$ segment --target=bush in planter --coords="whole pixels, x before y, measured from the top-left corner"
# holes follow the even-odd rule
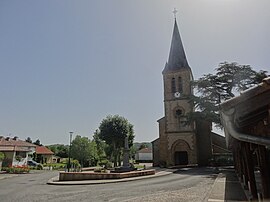
[[[101,168],[96,168],[95,167],[94,172],[101,173],[107,173],[107,170],[105,168],[99,167]]]
[[[102,160],[98,163],[98,165],[103,167],[107,169],[112,168],[112,162],[108,161],[110,160],[104,159]]]

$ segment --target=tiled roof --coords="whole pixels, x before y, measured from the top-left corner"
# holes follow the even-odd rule
[[[138,151],[136,152],[139,153],[152,153],[152,150],[148,148],[144,148]]]
[[[0,146],[11,146],[15,147],[13,146],[20,147],[35,147],[37,146],[33,144],[22,140],[19,140],[19,139],[15,137],[16,138],[7,138],[1,137],[0,140]]]
[[[42,154],[53,155],[54,154],[51,150],[44,146],[37,146],[36,149],[36,154]]]

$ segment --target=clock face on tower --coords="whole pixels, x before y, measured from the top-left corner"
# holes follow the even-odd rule
[[[180,97],[180,92],[175,92],[174,95],[177,99],[178,98]]]

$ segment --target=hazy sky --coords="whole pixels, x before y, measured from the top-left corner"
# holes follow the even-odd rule
[[[257,70],[262,69],[270,71],[269,59],[270,45],[270,0],[132,0],[50,0],[44,1],[0,0],[0,135],[18,136],[21,140],[29,136],[34,140],[39,138],[43,144],[62,143],[68,144],[69,138],[69,131],[85,136],[91,137],[101,120],[109,114],[118,114],[127,118],[134,126],[136,136],[134,141],[152,141],[158,137],[158,125],[156,121],[164,115],[163,102],[163,82],[161,73],[168,58],[174,20],[172,12],[174,7],[178,10],[177,17],[178,24],[188,60],[196,79],[207,73],[211,73],[218,64],[223,61],[234,62],[241,64],[249,64]]]

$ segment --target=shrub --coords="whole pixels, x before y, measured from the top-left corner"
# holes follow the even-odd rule
[[[112,162],[108,161],[105,166],[106,169],[112,168],[113,167]]]
[[[12,167],[6,167],[2,168],[2,170],[8,172],[6,173],[16,174],[29,173],[29,169],[30,170],[28,167],[24,166],[16,166]]]
[[[46,164],[47,167],[52,167],[53,170],[61,170],[65,168],[66,164],[60,163],[49,163],[51,164]]]
[[[3,162],[2,163],[2,167],[11,167],[12,163],[12,160],[10,159],[4,158]]]
[[[37,166],[37,170],[43,170],[43,168],[42,164],[38,164]]]
[[[98,163],[99,166],[106,167],[107,164],[111,162],[110,161],[106,159],[104,159],[99,162]]]
[[[3,161],[5,157],[4,153],[2,152],[0,152],[0,161]]]
[[[72,166],[76,168],[81,166],[80,165],[80,164],[78,160],[75,159],[71,161],[71,164],[74,165]]]
[[[110,160],[104,159],[102,160],[98,163],[98,165],[103,167],[107,169],[112,168],[112,162],[108,161]]]
[[[145,166],[143,165],[136,164],[131,164],[131,166],[132,168],[141,169],[139,170],[144,169],[145,169]],[[132,166],[133,165],[133,167]]]
[[[21,161],[22,160],[22,156],[18,155],[14,158],[18,161]]]
[[[228,166],[233,165],[233,158],[231,154],[229,155],[223,154],[219,154],[221,155],[214,155],[213,158],[209,159],[209,165],[212,166]]]
[[[101,168],[96,168],[95,167],[94,172],[102,173],[106,173],[108,171],[104,168],[100,167]]]

